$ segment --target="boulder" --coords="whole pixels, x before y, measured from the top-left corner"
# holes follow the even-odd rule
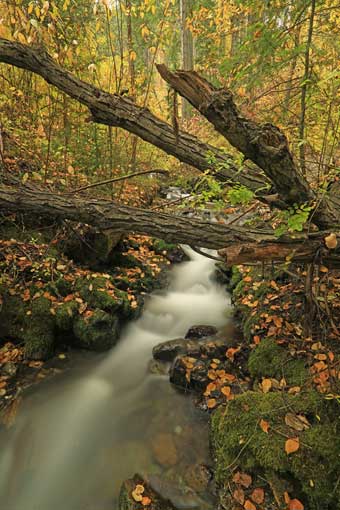
[[[178,356],[174,361],[170,369],[170,382],[176,386],[188,390],[202,392],[206,387],[209,381],[207,374],[210,361],[209,359],[204,360],[202,359],[198,359],[194,361],[194,367],[190,371],[190,376],[187,368],[186,357]]]
[[[182,354],[188,354],[189,352],[192,354],[196,353],[197,355],[199,352],[199,345],[195,342],[181,338],[163,342],[159,344],[154,347],[152,352],[154,359],[161,361],[171,362],[175,359],[177,355]]]
[[[193,339],[197,339],[216,335],[218,331],[216,327],[209,325],[195,325],[190,328],[185,336],[185,338]]]
[[[96,309],[91,317],[86,317],[80,316],[75,319],[73,325],[73,332],[76,339],[76,342],[79,347],[97,351],[104,351],[115,345],[119,337],[119,320],[115,315],[111,315],[99,309]]]

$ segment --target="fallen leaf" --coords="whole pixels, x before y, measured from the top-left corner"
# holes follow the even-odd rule
[[[244,505],[245,510],[257,510],[257,508],[250,500],[246,500],[245,504]]]
[[[210,409],[214,408],[215,406],[216,408],[217,403],[216,399],[212,398],[207,401],[207,407]]]
[[[285,417],[285,421],[286,425],[287,425],[295,430],[300,431],[302,431],[309,428],[310,425],[307,419],[302,415],[298,415],[291,413],[287,413]]]
[[[336,248],[338,243],[337,244],[337,239],[336,234],[332,233],[330,234],[324,238],[325,243],[328,249],[334,249]]]
[[[229,397],[231,394],[231,388],[229,386],[225,386],[221,388],[221,393],[227,397]]]
[[[270,429],[270,423],[265,420],[261,419],[259,424],[261,428],[264,431],[262,432],[268,433],[269,427]]]
[[[265,494],[263,489],[261,488],[256,488],[252,493],[250,496],[250,497],[254,502],[259,504],[263,503]]]
[[[141,501],[141,503],[143,506],[147,506],[150,505],[152,500],[150,500],[152,499],[146,496],[144,496]]]
[[[268,393],[270,390],[272,386],[272,381],[269,379],[263,379],[261,385],[261,386],[263,393]]]
[[[297,499],[291,499],[289,502],[289,510],[304,510],[304,505]]]
[[[245,473],[237,472],[233,477],[233,481],[236,483],[241,485],[247,488],[251,485],[252,481],[252,477],[249,475]]]
[[[240,488],[239,488],[235,490],[233,494],[233,497],[239,504],[243,505],[245,500],[245,498],[244,491]]]
[[[286,441],[285,446],[285,450],[288,455],[295,452],[299,449],[300,445],[298,436],[294,438],[291,438]]]

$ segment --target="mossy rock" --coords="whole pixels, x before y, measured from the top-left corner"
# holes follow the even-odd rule
[[[309,373],[304,360],[294,359],[286,349],[275,342],[275,340],[267,338],[261,341],[261,342],[251,353],[248,360],[248,368],[251,376],[256,378],[267,377],[271,377],[279,379],[284,378],[288,384],[295,386],[302,386],[308,378]]]
[[[22,340],[24,339],[24,325],[26,318],[26,313],[29,307],[17,296],[11,296],[6,293],[2,293],[3,303],[0,310],[0,338],[6,338]]]
[[[56,309],[56,313],[55,317],[56,323],[57,328],[61,331],[67,332],[72,330],[74,318],[78,315],[78,310],[79,306],[76,301],[68,301],[70,302],[63,303]]]
[[[340,467],[340,426],[338,413],[334,402],[327,402],[324,397],[314,390],[295,396],[278,392],[271,392],[267,394],[255,392],[247,392],[233,400],[225,408],[220,408],[213,414],[211,424],[211,441],[216,464],[215,476],[218,484],[223,486],[232,472],[228,466],[235,466],[236,458],[239,469],[264,477],[269,473],[273,472],[293,486],[295,496],[305,503],[305,507],[311,510],[330,509],[340,509],[337,484]],[[298,432],[285,424],[285,416],[288,412],[304,415],[309,421],[310,425],[308,429]],[[300,446],[299,450],[288,456],[285,451],[286,438],[299,436]],[[267,434],[258,426],[261,419],[268,421],[270,428]]]
[[[19,296],[14,296],[6,295],[0,313],[0,337],[7,338],[25,342],[25,354],[28,359],[46,359],[53,354],[55,339],[55,319],[51,312],[51,303],[48,299],[41,297],[30,302],[24,302]]]
[[[25,326],[24,327],[25,353],[28,358],[33,359],[46,359],[53,354],[55,341],[55,318],[51,313],[51,303],[48,299],[41,297],[31,302],[31,315],[26,316]]]
[[[107,284],[109,280],[103,277],[99,277],[95,278],[79,278],[76,283],[75,290],[78,291],[82,299],[92,308],[98,308],[110,313],[114,313],[124,306],[124,301],[127,301],[127,294],[124,292],[115,290],[115,296],[111,296],[108,292]]]
[[[109,314],[102,310],[96,309],[91,317],[86,317],[80,316],[76,317],[73,323],[73,332],[76,339],[76,342],[79,347],[96,351],[104,351],[115,345],[119,337],[119,319],[114,315]]]

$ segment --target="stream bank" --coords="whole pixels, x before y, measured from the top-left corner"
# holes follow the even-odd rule
[[[339,345],[331,320],[323,334],[316,328],[312,337],[306,336],[304,272],[296,267],[297,275],[295,279],[283,272],[267,268],[265,275],[257,268],[238,266],[231,271],[220,267],[219,274],[231,292],[237,318],[243,337],[232,334],[227,339],[214,335],[194,343],[182,338],[154,348],[154,357],[171,359],[170,380],[182,389],[195,393],[199,407],[211,413],[210,439],[214,465],[214,479],[219,510],[258,510],[262,509],[315,510],[340,508],[339,477],[340,468],[339,415]],[[340,293],[339,280],[324,269],[315,280],[322,290],[325,278],[335,294]],[[325,306],[319,312],[319,318],[328,316],[329,308]],[[331,309],[335,318],[337,309]]]

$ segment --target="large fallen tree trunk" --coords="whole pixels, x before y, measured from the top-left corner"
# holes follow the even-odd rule
[[[229,90],[217,88],[194,71],[180,71],[172,72],[163,64],[157,66],[159,72],[165,81],[202,113],[225,138],[247,158],[260,167],[275,186],[281,200],[291,206],[297,204],[307,203],[316,205],[313,215],[313,222],[321,228],[326,228],[340,224],[339,204],[337,197],[329,197],[319,200],[299,170],[289,149],[288,142],[283,132],[275,126],[268,123],[260,124],[242,116],[237,107]]]
[[[203,171],[211,169],[216,178],[224,182],[239,182],[254,191],[270,189],[269,181],[258,172],[251,171],[241,172],[230,155],[208,144],[204,143],[194,136],[182,131],[175,133],[173,127],[155,116],[146,108],[138,106],[128,97],[117,94],[111,94],[99,89],[92,85],[83,81],[67,70],[63,68],[45,51],[41,48],[35,48],[0,38],[0,62],[10,64],[33,72],[43,77],[46,81],[87,107],[91,114],[91,120],[98,123],[122,128],[136,135],[183,162]],[[214,159],[213,168],[209,159]]]
[[[0,185],[0,211],[20,212],[46,216],[57,219],[66,219],[91,225],[103,230],[109,230],[116,233],[125,233],[132,232],[150,235],[174,243],[180,243],[207,248],[219,249],[224,248],[219,252],[229,265],[250,262],[258,260],[285,260],[288,255],[291,260],[302,261],[310,261],[322,258],[326,262],[333,265],[340,264],[340,255],[334,250],[327,250],[323,239],[327,233],[299,234],[293,238],[286,236],[276,239],[272,230],[263,230],[224,224],[212,223],[170,215],[118,204],[110,201],[58,194],[25,187],[19,189],[11,186]]]

